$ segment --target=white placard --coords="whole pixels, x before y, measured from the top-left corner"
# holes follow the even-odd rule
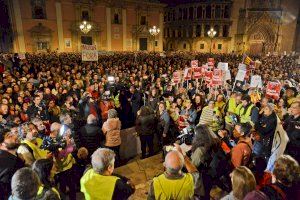
[[[82,44],[82,61],[98,61],[98,53],[96,45],[90,45]]]
[[[257,88],[255,87],[262,88],[262,81],[261,76],[257,75],[255,75],[251,77],[250,87],[253,88]]]
[[[235,79],[240,81],[244,81],[245,75],[246,75],[246,71],[244,70],[238,70],[238,72]]]
[[[247,70],[247,66],[244,64],[240,63],[238,67],[239,70],[243,70],[246,71]]]
[[[226,70],[225,72],[224,79],[225,81],[230,80],[231,80],[231,75],[230,70]]]
[[[228,63],[219,62],[217,68],[223,70],[224,71],[228,70]]]

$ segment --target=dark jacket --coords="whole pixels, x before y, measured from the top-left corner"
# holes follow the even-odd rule
[[[255,128],[259,134],[261,138],[273,138],[276,129],[277,123],[277,117],[275,113],[274,112],[269,116],[267,116],[263,115],[258,121],[255,125]]]
[[[79,140],[79,146],[81,147],[85,147],[89,151],[89,155],[92,155],[93,152],[100,147],[101,143],[101,142],[103,139],[101,128],[101,127],[98,126],[93,124],[87,124],[80,129]]]
[[[139,116],[136,121],[136,130],[139,136],[140,135],[152,135],[157,132],[156,126],[157,128],[157,122],[156,118],[154,114],[149,114],[151,115],[143,116]]]
[[[148,99],[147,104],[152,110],[152,111],[156,112],[157,110],[158,105],[159,101],[159,99],[160,98],[156,97],[149,96]]]
[[[21,159],[14,155],[6,151],[2,150],[0,150],[0,196],[0,200],[5,199],[7,199],[11,192],[11,181],[12,177],[17,170],[23,167],[24,167],[24,163]]]
[[[132,93],[131,99],[132,111],[135,113],[139,110],[142,104],[142,97],[140,93],[141,92],[135,91],[133,95]]]
[[[289,139],[289,143],[287,145],[286,149],[286,153],[290,155],[295,158],[299,163],[300,161],[300,117],[295,118],[292,116],[290,116],[284,121],[283,126],[288,135]]]

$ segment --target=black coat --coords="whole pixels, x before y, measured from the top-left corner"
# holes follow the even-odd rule
[[[289,142],[286,149],[286,153],[290,155],[295,158],[299,163],[300,161],[300,117],[295,118],[292,116],[290,116],[284,121],[283,126],[288,135],[289,139]]]
[[[257,123],[255,124],[255,128],[259,134],[261,138],[273,138],[276,129],[277,123],[277,117],[275,113],[274,112],[269,116],[264,116],[266,115],[261,116]]]
[[[149,114],[151,115],[143,116],[139,116],[136,121],[136,130],[139,136],[140,135],[142,136],[147,135],[154,135],[156,133],[157,129],[157,120],[154,114]]]
[[[81,147],[85,147],[89,151],[89,155],[92,155],[94,151],[100,147],[101,145],[101,141],[103,140],[103,136],[102,132],[101,127],[98,126],[93,124],[86,124],[85,126],[81,127],[79,135],[79,146]]]

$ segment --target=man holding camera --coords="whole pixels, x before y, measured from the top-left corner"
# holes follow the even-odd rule
[[[199,180],[199,173],[196,167],[193,165],[188,157],[184,155],[179,145],[174,143],[176,150],[171,151],[166,155],[164,165],[166,170],[165,170],[164,174],[154,178],[150,188],[148,196],[148,200],[161,199],[193,199],[194,195],[194,191],[197,185],[197,180]],[[184,165],[188,172],[188,173],[181,172]]]

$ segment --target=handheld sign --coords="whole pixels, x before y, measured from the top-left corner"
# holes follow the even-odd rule
[[[98,52],[96,46],[97,45],[90,45],[82,44],[82,61],[98,61]]]
[[[191,80],[192,76],[192,68],[186,68],[184,72],[184,79],[187,80]]]
[[[246,71],[247,70],[247,66],[244,64],[240,63],[238,67],[239,70],[243,70]]]
[[[198,60],[192,60],[191,63],[191,67],[194,68],[198,67]]]
[[[276,100],[278,100],[280,95],[281,85],[279,82],[272,82],[270,81],[267,83],[266,96],[272,98]]]
[[[218,69],[214,69],[212,79],[212,85],[214,86],[218,86],[222,85],[223,82],[222,77],[222,70]]]
[[[202,75],[201,71],[202,73],[202,68],[200,67],[194,67],[196,68],[192,68],[194,69],[193,78],[195,79],[199,79]]]
[[[235,80],[241,81],[245,81],[244,80],[246,74],[246,71],[244,70],[240,70],[242,69],[238,70],[238,72],[236,76]]]
[[[255,75],[251,77],[250,87],[253,88],[257,88],[255,87],[262,88],[262,81],[261,76],[257,75]]]
[[[178,84],[179,83],[181,79],[180,72],[179,71],[175,71],[173,74],[173,77],[174,83]]]
[[[231,80],[231,75],[230,70],[226,70],[225,72],[224,79],[225,81],[230,80]]]
[[[228,70],[228,63],[219,62],[217,68],[223,70],[224,71]]]
[[[205,78],[204,76],[205,81],[207,84],[211,84],[213,75],[213,71],[206,71],[205,74]]]

